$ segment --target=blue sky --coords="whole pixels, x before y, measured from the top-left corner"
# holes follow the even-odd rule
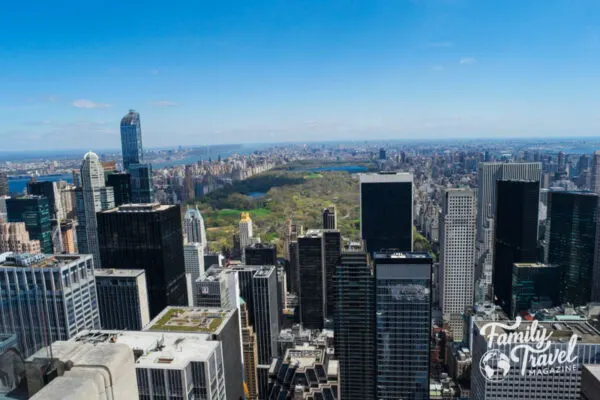
[[[141,113],[144,142],[146,147],[280,141],[305,141],[346,139],[589,136],[600,136],[600,2],[593,0],[470,0],[403,0],[151,1],[5,1],[0,8],[0,150],[71,148],[120,148],[118,121],[132,107]]]

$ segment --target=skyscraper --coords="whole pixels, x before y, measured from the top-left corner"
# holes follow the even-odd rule
[[[323,229],[337,229],[336,211],[336,207],[333,205],[329,206],[329,207],[322,210]]]
[[[150,314],[145,270],[121,270],[104,268],[93,271],[95,276],[101,325],[103,329],[108,329],[138,331],[143,329],[150,321]]]
[[[440,262],[443,280],[441,291],[441,302],[444,321],[450,324],[456,342],[462,341],[463,327],[463,314],[473,306],[474,290],[475,247],[476,235],[476,203],[474,191],[470,189],[448,189],[443,192],[440,220]]]
[[[108,174],[106,181],[106,186],[109,186],[113,188],[114,194],[115,206],[119,206],[124,204],[128,204],[132,202],[131,183],[131,176],[129,173],[121,172],[112,172]]]
[[[79,254],[92,254],[95,266],[100,268],[101,262],[98,241],[98,226],[96,213],[109,209],[114,207],[114,193],[112,187],[105,187],[104,171],[97,155],[92,152],[88,152],[84,156],[80,174],[81,178],[81,188],[76,192],[77,200],[77,204],[76,208],[78,223],[76,229]]]
[[[478,164],[478,172],[477,223],[477,244],[480,256],[478,269],[480,277],[486,277],[493,268],[494,262],[494,247],[492,241],[486,240],[491,236],[491,230],[494,229],[494,221],[496,198],[496,184],[498,180],[527,180],[540,181],[542,167],[540,162],[518,163],[489,163],[487,162]]]
[[[302,324],[305,329],[323,329],[325,312],[324,307],[323,287],[324,283],[322,234],[318,231],[310,230],[305,235],[298,238],[299,281],[300,297],[300,319]]]
[[[241,218],[239,222],[240,247],[242,251],[248,246],[252,243],[253,233],[253,225],[251,217],[250,219],[250,214],[246,212],[241,212]]]
[[[232,309],[237,308],[237,278],[236,273],[228,268],[222,268],[218,266],[212,266],[197,279],[194,283],[194,291],[195,295],[194,300],[194,305],[200,307],[218,307],[228,309]]]
[[[324,258],[323,263],[323,271],[324,275],[323,280],[323,286],[325,305],[324,304],[325,318],[330,320],[334,318],[337,298],[336,293],[336,287],[335,283],[336,277],[336,270],[339,266],[342,247],[341,233],[337,230],[322,230],[322,236],[323,254]]]
[[[495,297],[508,315],[512,315],[511,302],[512,269],[514,263],[533,263],[538,261],[537,239],[538,229],[539,187],[539,180],[534,181],[516,180],[497,180],[496,197],[495,230],[493,283]]]
[[[187,208],[184,219],[184,227],[185,235],[187,242],[192,243],[196,242],[201,243],[204,248],[206,248],[206,237],[204,221],[202,216],[200,212],[197,208]]]
[[[257,339],[258,361],[257,371],[258,375],[259,398],[264,398],[268,387],[268,372],[273,358],[277,356],[277,338],[279,334],[279,317],[277,289],[277,273],[276,268],[272,266],[260,268],[254,275],[252,279],[252,285],[254,308],[254,326],[256,330]]]
[[[370,253],[382,249],[397,249],[401,251],[412,251],[413,217],[413,176],[408,173],[382,173],[375,174],[364,174],[360,175],[361,199],[361,232],[362,238],[366,243],[366,248]]]
[[[30,195],[17,198],[6,199],[7,217],[8,222],[24,222],[31,240],[37,240],[40,242],[41,252],[45,254],[52,254],[52,238],[49,202],[47,198],[43,196]]]
[[[183,248],[183,237],[180,208],[177,206],[153,204],[140,204],[125,205],[98,213],[98,231],[101,257],[104,267],[122,269],[145,269],[148,282],[151,316],[155,316],[169,305],[188,305]]]
[[[0,332],[17,332],[22,355],[26,358],[44,346],[56,340],[66,340],[84,329],[100,329],[100,321],[97,302],[93,262],[90,255],[70,255],[60,256],[5,253],[0,255],[0,287],[11,290],[0,290]]]
[[[5,196],[9,195],[8,177],[6,173],[0,172],[0,196]]]
[[[591,190],[596,193],[600,193],[600,150],[594,152],[592,161],[591,174]]]
[[[276,248],[272,245],[264,244],[260,243],[256,243],[248,246],[244,249],[245,259],[245,265],[277,265]]]
[[[192,304],[194,304],[198,295],[197,286],[195,283],[199,277],[203,275],[205,271],[204,258],[204,250],[201,244],[196,242],[184,243],[184,261],[186,274],[190,275],[192,283]]]
[[[133,203],[150,203],[154,201],[154,194],[152,180],[152,164],[144,163],[140,116],[136,111],[130,110],[128,114],[122,118],[120,126],[123,161],[124,169],[131,174],[131,194]]]
[[[407,253],[381,252],[374,255],[375,277],[376,347],[377,364],[377,399],[425,400],[429,398],[429,349],[431,329],[431,275],[432,259],[427,253]]]
[[[143,163],[143,151],[140,116],[135,110],[130,110],[129,113],[122,118],[120,126],[121,135],[122,153],[124,169],[128,171],[130,166],[130,165]]]
[[[342,252],[340,264],[337,270],[336,281],[337,306],[334,321],[334,336],[336,356],[339,361],[340,381],[340,399],[347,399],[358,398],[366,400],[376,400],[376,386],[375,305],[374,280],[371,270],[369,256],[364,250]]]
[[[560,293],[561,304],[568,303],[575,305],[584,305],[591,301],[592,297],[593,270],[598,214],[599,199],[597,193],[550,190],[548,194],[548,264],[561,268],[564,273]]]
[[[257,364],[258,363],[257,342],[256,335],[253,328],[249,323],[247,304],[243,299],[240,299],[241,332],[242,332],[243,359],[244,371],[244,379],[245,385],[248,391],[247,400],[258,400]]]
[[[45,196],[48,200],[51,218],[57,218],[64,219],[65,217],[59,193],[56,182],[30,180],[27,184],[27,190],[30,195]]]

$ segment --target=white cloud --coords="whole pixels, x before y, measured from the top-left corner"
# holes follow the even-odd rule
[[[428,44],[429,47],[440,48],[447,48],[454,47],[454,43],[449,41],[443,41],[441,42],[432,42]]]
[[[459,63],[462,64],[472,64],[476,62],[476,59],[471,57],[465,57],[461,59],[460,59]]]
[[[108,108],[112,106],[109,104],[103,103],[99,103],[84,99],[79,99],[74,101],[73,100],[72,106],[78,108],[90,109],[101,108]]]
[[[157,101],[151,102],[152,105],[162,107],[172,107],[180,105],[178,104],[180,103],[166,100],[160,100],[162,101]]]

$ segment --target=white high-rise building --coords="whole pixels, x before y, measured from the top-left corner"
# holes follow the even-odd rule
[[[243,250],[252,243],[253,233],[253,225],[252,220],[249,213],[241,212],[241,218],[239,224],[240,247],[242,250],[242,258],[244,252]]]
[[[78,224],[76,229],[79,253],[84,254],[92,254],[95,266],[100,267],[101,265],[98,236],[98,230],[96,213],[105,210],[115,208],[113,187],[105,187],[104,170],[97,155],[93,152],[89,152],[84,155],[81,171],[81,188],[77,193],[77,212]]]
[[[207,246],[207,243],[205,227],[203,218],[201,214],[197,208],[188,208],[185,214],[184,221],[184,226],[185,238],[188,243],[200,243],[205,250]]]
[[[0,332],[17,332],[20,351],[24,357],[28,357],[42,347],[57,340],[66,340],[85,329],[98,329],[100,325],[93,261],[91,255],[46,255],[8,252],[0,255]]]
[[[442,274],[441,299],[444,321],[450,325],[454,334],[454,340],[458,342],[462,341],[464,324],[462,315],[473,306],[474,292],[475,248],[476,231],[475,227],[476,219],[476,203],[474,191],[470,189],[448,189],[443,193],[442,208],[440,219],[440,262]]]
[[[194,283],[205,273],[204,256],[204,248],[201,243],[195,242],[189,242],[184,245],[184,256],[185,272],[190,275],[192,286],[192,295],[190,303],[197,306],[196,301],[198,294],[197,285]]]

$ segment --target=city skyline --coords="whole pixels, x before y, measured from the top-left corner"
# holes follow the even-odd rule
[[[542,8],[533,3],[483,3],[466,0],[399,1],[338,1],[326,4],[309,1],[302,4],[263,2],[250,5],[235,1],[224,4],[188,3],[179,7],[160,7],[155,4],[129,5],[137,11],[134,19],[126,12],[116,12],[117,2],[98,7],[74,3],[50,8],[42,2],[32,8],[10,3],[0,19],[0,33],[12,37],[0,53],[5,62],[0,68],[0,84],[4,89],[0,101],[0,138],[6,150],[73,148],[119,147],[118,121],[124,112],[133,107],[145,116],[145,142],[149,148],[177,143],[183,145],[315,141],[326,135],[332,140],[455,137],[550,137],[572,132],[578,136],[596,136],[597,63],[600,33],[595,23],[600,6],[587,0],[574,7],[563,1],[545,2]],[[77,13],[94,14],[94,22],[75,17]]]

